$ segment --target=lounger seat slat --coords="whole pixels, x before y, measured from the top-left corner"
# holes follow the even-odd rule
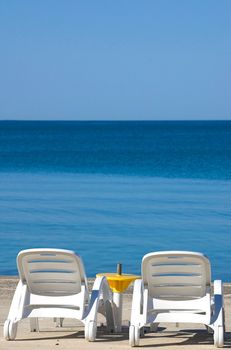
[[[167,285],[165,286],[168,287],[168,285],[176,284],[174,283],[185,285],[199,285],[201,288],[202,276],[187,276],[177,275],[177,274],[173,276],[172,275],[156,276],[151,276],[150,279],[150,285],[157,286],[161,284]]]
[[[59,260],[55,261],[35,261],[28,263],[28,271],[32,271],[41,269],[52,270],[74,270],[76,266],[76,263],[72,262],[74,261],[63,262]]]
[[[172,285],[170,286],[165,286],[161,287],[155,286],[151,286],[150,295],[151,293],[152,297],[163,296],[170,296],[180,298],[183,296],[199,297],[203,294],[202,291],[202,287],[200,286],[185,286],[187,285],[177,286]]]
[[[151,273],[154,274],[166,274],[164,273],[171,274],[183,273],[192,274],[201,274],[201,265],[176,265],[173,264],[169,265],[159,265],[151,266],[150,269]]]

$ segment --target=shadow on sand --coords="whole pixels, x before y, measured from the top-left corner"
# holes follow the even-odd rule
[[[143,339],[141,339],[141,343],[139,347],[144,348],[163,347],[167,348],[171,346],[184,346],[196,344],[199,345],[209,345],[213,346],[213,335],[206,332],[206,330],[199,330],[189,329],[181,330],[176,332],[168,331],[164,328],[159,328],[158,332],[152,333],[146,333]],[[57,342],[64,339],[80,339],[84,340],[84,331],[82,330],[63,335],[59,333],[66,333],[69,331],[65,328],[53,331],[49,331],[49,336],[47,336],[48,330],[41,331],[35,335],[35,333],[28,333],[28,338],[19,338],[15,341],[21,342],[22,341],[32,341],[53,340]],[[108,334],[105,329],[100,328],[97,332],[97,337],[96,342],[110,342],[123,341],[128,340],[128,327],[124,328],[122,333],[115,334]],[[231,332],[226,332],[225,343],[224,348],[231,348]],[[145,344],[145,339],[147,339],[149,344]]]

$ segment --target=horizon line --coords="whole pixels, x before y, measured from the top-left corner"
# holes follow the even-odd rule
[[[86,119],[88,120],[82,119],[32,119],[0,119],[0,122],[231,122],[231,119],[163,119],[165,120],[159,119]]]

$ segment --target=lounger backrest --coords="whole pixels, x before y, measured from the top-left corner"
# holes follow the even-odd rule
[[[81,291],[81,284],[85,284],[87,288],[86,276],[81,258],[72,251],[59,249],[30,249],[19,252],[17,259],[17,262],[20,279],[27,284],[30,292],[34,294],[48,296],[64,296],[76,294]]]
[[[178,251],[167,251],[163,252],[150,253],[144,256],[142,262],[142,276],[144,283],[148,288],[149,295],[154,298],[173,300],[180,300],[200,298],[204,296],[211,283],[211,273],[209,260],[204,255],[199,253]]]

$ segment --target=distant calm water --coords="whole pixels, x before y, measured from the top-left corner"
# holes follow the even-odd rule
[[[19,250],[34,247],[55,247],[75,250],[83,257],[88,275],[93,276],[98,272],[115,270],[117,262],[122,262],[126,273],[139,273],[141,258],[147,252],[161,250],[191,250],[205,252],[212,262],[214,278],[221,278],[231,282],[231,122],[1,122],[0,126],[0,274],[13,275],[17,274],[15,258]]]

